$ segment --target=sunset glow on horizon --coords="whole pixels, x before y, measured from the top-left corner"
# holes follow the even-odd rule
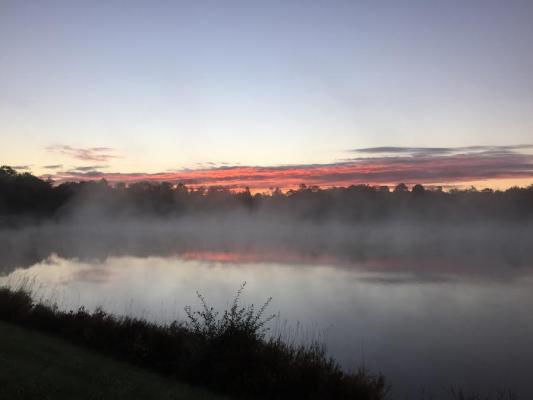
[[[533,182],[533,96],[531,74],[533,67],[533,6],[527,2],[502,3],[493,1],[427,3],[408,0],[402,8],[392,4],[368,2],[278,2],[268,3],[233,1],[228,3],[138,2],[127,7],[120,3],[83,3],[55,0],[48,2],[1,2],[0,12],[0,163],[60,182],[106,178],[109,182],[161,181],[182,182],[191,187],[214,186],[261,191],[277,187],[286,190],[302,184],[329,187],[357,184],[392,185],[402,182],[451,187],[472,185],[504,188],[515,185],[526,186]]]
[[[527,186],[533,182],[533,154],[529,153],[531,145],[519,146],[477,146],[470,148],[394,148],[356,149],[350,152],[358,157],[334,163],[323,164],[267,166],[212,166],[208,168],[189,169],[151,173],[141,172],[125,173],[109,171],[107,167],[95,165],[64,170],[61,165],[47,166],[55,172],[41,175],[45,178],[50,178],[57,183],[82,180],[97,180],[104,179],[112,183],[157,182],[182,183],[193,188],[218,186],[230,189],[241,190],[247,187],[254,192],[268,191],[278,187],[283,190],[294,189],[302,184],[324,188],[343,187],[360,184],[379,185],[393,185],[403,182],[411,185],[417,183],[433,186],[462,187],[476,184],[497,189],[507,188],[513,186]],[[89,161],[99,161],[102,156],[92,155]],[[370,157],[360,157],[364,153],[372,153]],[[79,152],[87,157],[88,151]]]
[[[0,0],[0,337],[6,336],[7,359],[0,354],[0,398],[47,398],[69,394],[73,398],[213,398],[376,400],[412,398],[533,399],[533,312],[533,0],[126,0]],[[58,361],[43,363],[51,339],[57,347]]]

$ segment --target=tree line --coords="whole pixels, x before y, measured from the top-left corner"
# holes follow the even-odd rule
[[[8,166],[1,166],[0,171],[0,216],[5,220],[11,217],[20,217],[46,219],[58,219],[75,213],[80,209],[90,207],[114,216],[143,215],[176,216],[192,214],[221,213],[236,211],[250,213],[268,213],[284,217],[315,220],[319,221],[330,218],[348,221],[374,221],[398,218],[430,220],[463,220],[482,219],[527,220],[533,218],[533,184],[525,188],[513,187],[504,191],[488,189],[453,189],[446,191],[441,188],[426,188],[419,183],[410,188],[403,182],[391,188],[387,186],[353,185],[346,187],[323,188],[301,184],[299,188],[285,191],[274,189],[267,193],[252,194],[249,189],[235,191],[222,187],[188,187],[182,183],[152,182],[119,183],[112,185],[105,180],[72,182],[57,184],[50,180],[44,180],[27,172],[21,173]]]

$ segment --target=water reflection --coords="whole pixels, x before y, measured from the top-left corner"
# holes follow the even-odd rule
[[[483,391],[511,387],[524,398],[533,397],[530,378],[533,367],[533,312],[533,279],[528,246],[523,245],[523,231],[494,239],[463,234],[461,247],[454,240],[435,245],[435,236],[417,240],[418,246],[400,246],[394,241],[380,248],[370,246],[372,240],[359,245],[357,232],[341,245],[336,241],[320,243],[294,235],[294,240],[220,240],[183,236],[183,232],[153,230],[150,234],[124,236],[110,230],[71,231],[47,230],[20,231],[4,237],[7,247],[0,260],[5,269],[0,283],[18,282],[26,276],[34,279],[38,296],[57,301],[61,308],[76,308],[83,305],[90,309],[101,306],[114,313],[133,315],[164,322],[184,318],[183,305],[196,303],[195,290],[201,291],[214,306],[225,307],[243,280],[248,282],[244,300],[248,303],[262,303],[267,297],[273,296],[272,312],[280,311],[288,325],[280,324],[287,334],[302,340],[319,335],[326,341],[329,351],[347,368],[354,368],[362,364],[375,371],[382,371],[393,385],[394,395],[417,394],[423,389],[438,394],[451,385]],[[301,324],[300,334],[295,334],[297,321]]]
[[[250,226],[198,223],[152,222],[141,224],[96,224],[92,226],[52,225],[14,230],[0,230],[0,241],[3,246],[0,256],[0,274],[8,274],[16,268],[27,268],[48,258],[51,254],[88,261],[104,261],[109,257],[127,256],[146,257],[154,256],[165,257],[179,256],[184,259],[198,259],[234,263],[257,262],[334,265],[338,267],[366,269],[370,271],[409,272],[423,280],[435,279],[434,275],[478,275],[483,279],[507,280],[529,274],[533,265],[533,225],[452,225],[446,226],[391,224],[364,226],[327,225],[293,226]]]

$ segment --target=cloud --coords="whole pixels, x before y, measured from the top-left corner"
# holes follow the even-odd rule
[[[67,171],[58,172],[52,176],[58,182],[104,178],[111,182],[166,181],[174,183],[181,182],[193,187],[204,186],[222,186],[230,188],[242,188],[247,186],[253,189],[260,190],[277,187],[284,189],[294,188],[302,183],[324,187],[347,186],[354,184],[391,185],[401,182],[409,183],[438,184],[444,186],[479,180],[533,178],[533,155],[520,151],[532,147],[527,145],[514,146],[478,146],[455,148],[388,148],[385,149],[401,149],[392,155],[381,155],[382,150],[376,150],[377,155],[362,157],[326,164],[313,164],[266,166],[220,166],[151,173],[137,172],[133,173],[105,172],[83,167]]]
[[[114,154],[111,154],[115,152],[115,149],[107,147],[100,147],[78,148],[66,145],[56,145],[47,147],[47,151],[63,154],[67,155],[74,158],[85,161],[107,161],[116,158],[120,157]]]
[[[42,167],[45,169],[60,169],[64,166],[61,164],[54,164],[52,165],[46,165]]]
[[[108,168],[108,166],[106,165],[93,165],[91,166],[78,166],[73,168],[72,170],[75,171],[85,172]]]
[[[69,171],[68,170],[67,175],[74,177],[78,177],[80,179],[90,178],[88,179],[96,178],[105,178],[105,174],[101,171],[91,170],[92,171],[81,172]]]
[[[12,166],[10,167],[16,170],[29,170],[31,166],[29,165],[14,165],[16,166]]]
[[[505,152],[520,150],[532,149],[533,145],[529,144],[520,144],[522,145],[499,146],[474,146],[452,147],[402,147],[386,146],[382,147],[360,148],[350,150],[349,152],[367,154],[393,154],[416,155],[432,155],[455,154],[478,152],[490,153]]]

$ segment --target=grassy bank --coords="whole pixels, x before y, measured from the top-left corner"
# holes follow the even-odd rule
[[[221,400],[224,398],[203,390],[185,385],[145,370],[84,349],[49,335],[33,331],[0,321],[0,398],[5,399],[112,399],[143,399],[154,398],[164,400]]]
[[[60,337],[73,343],[160,373],[175,380],[209,388],[219,393],[245,398],[264,399],[339,399],[382,400],[385,395],[385,384],[382,377],[370,375],[364,371],[354,374],[345,373],[335,361],[327,357],[320,346],[297,347],[288,345],[280,338],[265,339],[265,324],[269,318],[263,315],[267,304],[257,310],[252,307],[241,307],[238,302],[240,290],[229,309],[220,314],[208,306],[201,295],[202,307],[198,312],[187,307],[188,320],[167,325],[158,325],[142,320],[110,315],[101,310],[90,313],[82,308],[68,312],[60,311],[56,307],[33,302],[30,292],[24,289],[14,290],[0,287],[0,320]]]

